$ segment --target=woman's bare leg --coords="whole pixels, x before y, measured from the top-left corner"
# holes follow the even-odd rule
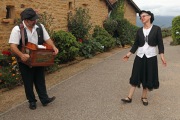
[[[142,98],[147,98],[147,94],[148,90],[147,88],[145,89],[143,89],[142,94]]]
[[[130,90],[129,91],[128,97],[131,99],[132,99],[132,97],[136,88],[135,86],[131,86]]]
[[[146,88],[147,89],[143,89],[142,94],[142,95],[141,99],[143,103],[145,106],[148,105],[147,95],[148,89]]]

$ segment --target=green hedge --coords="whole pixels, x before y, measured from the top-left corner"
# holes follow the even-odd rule
[[[118,0],[114,5],[114,9],[111,11],[110,18],[114,20],[116,20],[124,18],[124,6],[125,0]]]
[[[103,52],[103,49],[101,44],[95,40],[93,39],[88,39],[90,40],[83,41],[80,48],[80,53],[79,51],[80,56],[82,56],[86,58],[90,58],[94,56],[94,54],[95,56],[97,52]]]
[[[52,36],[52,40],[53,39],[55,44],[59,50],[59,52],[57,56],[56,55],[56,59],[59,63],[63,63],[74,60],[76,56],[78,56],[79,49],[80,45],[79,44],[76,40],[75,35],[74,37],[71,33],[60,30],[61,31],[54,32]]]
[[[74,15],[73,13],[72,15],[71,11],[68,15],[68,28],[69,32],[70,32],[78,39],[76,40],[82,39],[82,40],[86,39],[92,26],[90,22],[90,18],[92,17],[90,17],[88,9],[84,9],[80,7],[81,8],[77,8]]]
[[[122,42],[122,44],[127,45],[132,45],[136,35],[136,33],[138,29],[138,27],[134,25],[133,25],[126,19],[119,19],[118,21],[117,19],[118,25],[117,29],[119,36],[119,38]]]
[[[177,16],[173,19],[172,24],[172,33],[173,43],[176,44],[180,44],[180,16]]]
[[[165,37],[171,36],[171,29],[169,28],[164,28],[160,31],[162,31],[162,35],[163,39]]]
[[[113,36],[114,36],[114,34],[117,29],[117,25],[118,25],[117,21],[110,18],[106,19],[103,23],[103,26],[106,31]]]
[[[102,47],[104,47],[104,51],[107,51],[115,46],[115,40],[104,28],[97,26],[95,26],[93,35],[92,35],[95,40],[100,43],[101,43]]]

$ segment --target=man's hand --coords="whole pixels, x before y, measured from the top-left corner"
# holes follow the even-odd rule
[[[30,58],[29,54],[22,54],[20,57],[23,62],[25,62]]]
[[[53,47],[54,53],[53,51],[53,55],[57,55],[59,51],[56,47]]]
[[[59,51],[56,47],[51,39],[49,39],[45,41],[48,45],[52,46],[53,50],[54,50],[53,55],[57,55]]]

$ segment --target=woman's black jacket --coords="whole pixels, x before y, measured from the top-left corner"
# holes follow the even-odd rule
[[[159,45],[158,46],[159,54],[164,53],[164,48],[162,36],[161,29],[159,26],[153,25],[151,30],[148,36],[148,45],[153,46]],[[145,43],[145,37],[143,33],[143,27],[141,27],[137,32],[135,41],[130,51],[130,52],[134,54],[138,48],[138,47],[142,47]]]

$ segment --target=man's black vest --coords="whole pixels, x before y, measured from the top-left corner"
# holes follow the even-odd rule
[[[36,29],[38,37],[38,45],[42,45],[44,42],[43,34],[43,30],[41,24],[39,23],[35,24],[39,27]],[[28,39],[26,29],[24,29],[25,45],[26,45],[28,41]],[[22,37],[20,40],[20,45],[19,43],[18,47],[20,50],[22,46]],[[19,27],[20,29],[20,24]]]

